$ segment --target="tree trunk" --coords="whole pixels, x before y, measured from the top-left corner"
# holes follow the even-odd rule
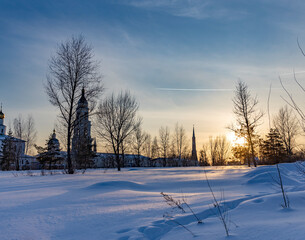
[[[120,164],[121,166],[120,162],[120,158],[119,154],[116,154],[116,158],[117,166],[118,171],[121,171],[121,167]]]
[[[121,171],[120,154],[119,153],[119,145],[117,148],[116,159],[118,171]]]
[[[258,167],[257,166],[255,159],[254,151],[253,144],[251,144],[251,150],[252,154],[251,152],[252,159],[254,166],[254,167]]]
[[[68,172],[69,174],[73,174],[74,173],[72,165],[71,154],[71,122],[68,126],[67,144],[67,156]]]
[[[16,171],[19,171],[20,170],[19,161],[19,157],[17,155],[16,164]]]

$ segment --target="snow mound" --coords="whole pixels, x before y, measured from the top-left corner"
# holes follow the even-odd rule
[[[126,190],[130,190],[141,191],[146,189],[147,188],[144,184],[140,184],[135,182],[129,181],[105,181],[107,182],[102,182],[96,183],[85,188],[85,189],[90,190],[105,190],[109,191]]]
[[[277,171],[276,166],[263,166],[255,169],[246,174],[245,175],[246,178],[250,178],[247,180],[247,184],[269,184],[274,183],[279,180],[278,172]],[[295,166],[292,164],[279,164],[279,167],[283,183],[286,185],[296,186],[300,184],[300,183],[297,179]]]

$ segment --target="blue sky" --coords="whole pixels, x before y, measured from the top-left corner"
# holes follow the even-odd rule
[[[46,79],[48,60],[55,50],[58,43],[67,39],[73,35],[83,34],[88,42],[93,46],[96,59],[101,61],[101,71],[106,89],[104,97],[114,91],[128,89],[135,95],[140,103],[140,113],[143,118],[144,128],[153,135],[157,135],[160,125],[168,125],[172,130],[176,121],[181,122],[191,136],[192,124],[196,126],[199,147],[211,135],[215,136],[226,132],[225,127],[234,120],[232,112],[232,91],[176,91],[172,89],[232,89],[239,78],[247,82],[253,94],[259,96],[261,109],[266,112],[268,89],[272,81],[271,114],[275,114],[281,106],[285,104],[279,95],[284,95],[277,77],[281,75],[285,84],[294,92],[297,88],[293,84],[292,71],[304,71],[305,58],[301,55],[296,42],[297,38],[305,47],[305,3],[301,1],[239,1],[207,1],[183,0],[163,1],[159,0],[93,1],[68,0],[56,1],[30,0],[26,1],[0,0],[0,101],[3,102],[7,125],[19,114],[32,114],[35,119],[39,135],[38,142],[42,144],[52,130],[56,121],[57,109],[51,106],[44,91],[43,85]],[[297,75],[302,83],[305,76],[301,73]],[[267,119],[265,119],[262,130],[266,128]]]

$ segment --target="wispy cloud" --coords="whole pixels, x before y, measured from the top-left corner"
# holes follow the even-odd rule
[[[246,11],[227,7],[224,4],[218,3],[222,1],[196,0],[137,0],[129,0],[127,4],[135,7],[154,10],[168,13],[175,16],[192,18],[196,19],[219,18],[232,19],[241,18],[248,14]]]

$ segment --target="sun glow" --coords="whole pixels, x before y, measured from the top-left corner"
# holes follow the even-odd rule
[[[246,141],[245,142],[245,138],[236,136],[235,133],[231,132],[230,132],[226,134],[227,139],[231,142],[232,146],[240,145],[244,145]]]

